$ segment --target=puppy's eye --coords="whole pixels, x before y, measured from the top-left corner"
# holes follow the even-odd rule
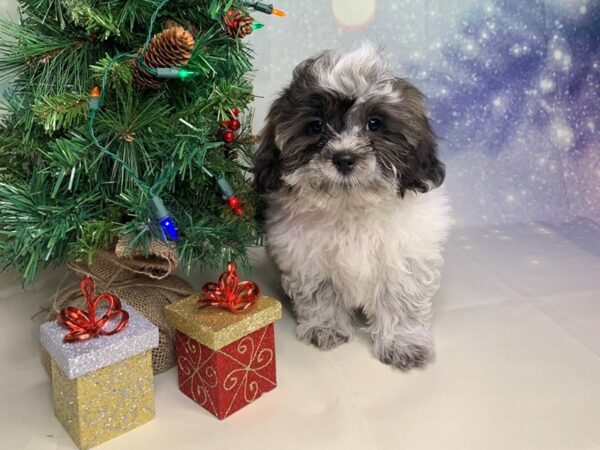
[[[314,134],[318,134],[322,133],[324,129],[324,125],[322,121],[317,119],[315,119],[308,123],[307,128],[309,133]]]
[[[369,131],[376,131],[380,129],[382,125],[382,121],[380,119],[376,118],[370,118],[367,123],[367,127]]]

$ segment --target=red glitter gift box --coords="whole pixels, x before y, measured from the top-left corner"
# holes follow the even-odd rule
[[[277,386],[273,322],[281,317],[281,305],[277,300],[264,296],[256,297],[250,306],[245,306],[232,313],[227,306],[223,308],[213,307],[199,308],[208,301],[197,294],[167,306],[165,314],[168,324],[176,329],[176,347],[178,366],[179,387],[181,391],[221,420],[235,412]]]

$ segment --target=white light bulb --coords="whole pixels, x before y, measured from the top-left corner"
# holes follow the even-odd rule
[[[343,28],[350,29],[358,29],[366,27],[372,20],[375,14],[376,8],[376,0],[332,0],[332,7],[334,16]]]

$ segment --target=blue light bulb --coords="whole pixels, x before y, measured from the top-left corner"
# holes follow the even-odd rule
[[[170,239],[175,241],[178,240],[178,233],[175,221],[171,218],[169,213],[159,196],[154,195],[151,199],[151,201],[155,214],[155,215],[161,226],[164,235]]]
[[[177,229],[175,223],[171,217],[164,217],[160,222],[163,231],[170,239],[175,241],[178,240],[178,234]]]

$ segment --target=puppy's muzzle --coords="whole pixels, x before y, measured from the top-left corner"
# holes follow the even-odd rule
[[[349,152],[337,152],[332,158],[332,162],[335,167],[343,175],[348,175],[353,172],[357,162],[357,156]]]

